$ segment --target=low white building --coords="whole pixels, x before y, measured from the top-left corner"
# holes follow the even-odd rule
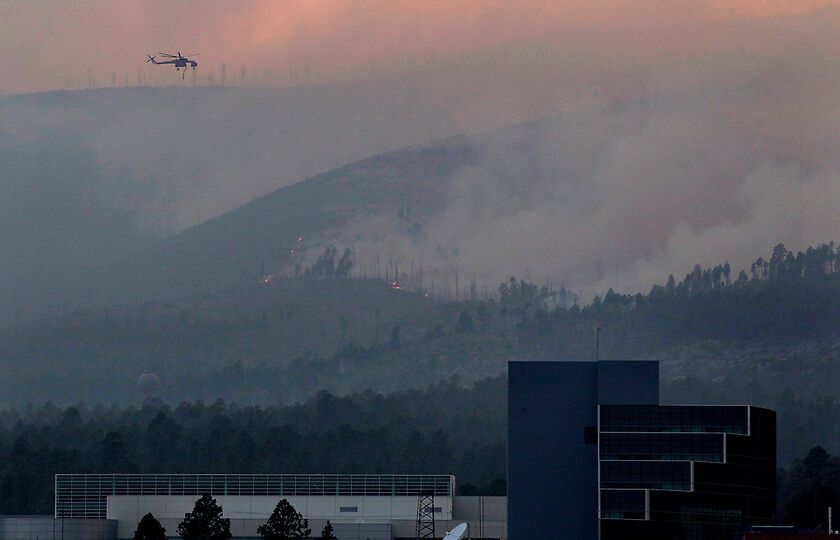
[[[468,522],[471,538],[506,539],[506,499],[502,497],[455,497],[455,477],[448,475],[210,475],[184,474],[148,475],[85,475],[61,474],[55,478],[55,518],[60,519],[101,519],[116,523],[116,539],[131,539],[142,515],[151,512],[167,530],[167,535],[177,536],[177,527],[201,495],[208,494],[215,498],[231,523],[231,533],[236,538],[256,538],[258,526],[266,521],[279,500],[286,499],[308,520],[315,537],[328,519],[332,522],[339,540],[386,540],[414,538],[420,494],[432,494],[437,537],[441,537],[458,523]]]

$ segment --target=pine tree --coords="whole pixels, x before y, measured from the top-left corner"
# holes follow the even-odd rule
[[[178,527],[178,534],[185,540],[227,540],[231,538],[230,527],[230,519],[221,517],[223,511],[214,498],[209,495],[204,495],[196,501],[193,512],[185,514],[185,518]]]
[[[306,538],[310,535],[311,531],[308,527],[308,522],[286,499],[282,499],[276,506],[266,523],[257,528],[257,533],[267,540],[280,540]]]
[[[161,525],[159,521],[154,517],[152,513],[146,513],[141,519],[134,534],[133,540],[166,540],[166,530]]]
[[[328,520],[322,530],[321,536],[321,540],[337,540],[337,537],[335,536],[331,522]]]
[[[459,333],[472,333],[475,329],[475,324],[471,314],[464,308],[461,313],[457,322],[456,326],[455,331]]]
[[[399,347],[400,341],[400,331],[401,329],[399,324],[395,324],[392,328],[390,335],[389,344],[390,348],[395,349]]]

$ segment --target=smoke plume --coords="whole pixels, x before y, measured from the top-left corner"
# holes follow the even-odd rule
[[[471,139],[480,160],[447,179],[440,213],[426,219],[419,240],[377,233],[393,215],[365,217],[346,235],[360,258],[389,257],[447,267],[491,287],[510,273],[567,286],[586,294],[612,287],[633,292],[700,264],[728,261],[741,267],[782,241],[794,249],[839,238],[840,124],[840,16],[836,8],[810,9],[837,2],[676,0],[514,3],[497,1],[361,2],[153,2],[123,4],[95,1],[74,3],[0,2],[0,46],[14,52],[0,57],[4,93],[79,87],[170,85],[184,88],[136,88],[4,97],[0,106],[0,294],[14,309],[59,305],[66,289],[103,261],[112,260],[302,178],[383,151],[455,134],[484,133]],[[143,64],[144,53],[180,49],[184,53],[201,52],[199,70],[183,79],[169,67]]]

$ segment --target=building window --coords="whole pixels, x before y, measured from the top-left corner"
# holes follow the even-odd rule
[[[600,443],[600,459],[605,460],[635,460],[694,461],[723,462],[723,435],[718,433],[602,433]]]
[[[644,491],[616,490],[618,491],[606,490],[601,490],[601,519],[645,519],[646,505]]]
[[[341,513],[353,513],[358,512],[358,507],[356,506],[341,506],[340,509],[339,509]]]
[[[649,489],[691,491],[691,464],[687,462],[645,461],[601,461],[601,488],[626,489]]]
[[[600,417],[602,432],[690,432],[747,434],[749,422],[747,407],[725,406],[669,406],[647,405],[602,405]]]

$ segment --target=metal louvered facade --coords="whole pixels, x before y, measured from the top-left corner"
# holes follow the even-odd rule
[[[163,474],[153,475],[131,474],[56,474],[55,479],[55,518],[107,518],[107,496],[138,496],[147,495],[170,496],[198,496],[206,494],[217,496],[404,496],[416,496],[420,493],[431,491],[437,496],[452,497],[455,491],[454,477],[450,475],[404,475],[256,474],[239,475],[231,474],[218,475],[208,474]]]

